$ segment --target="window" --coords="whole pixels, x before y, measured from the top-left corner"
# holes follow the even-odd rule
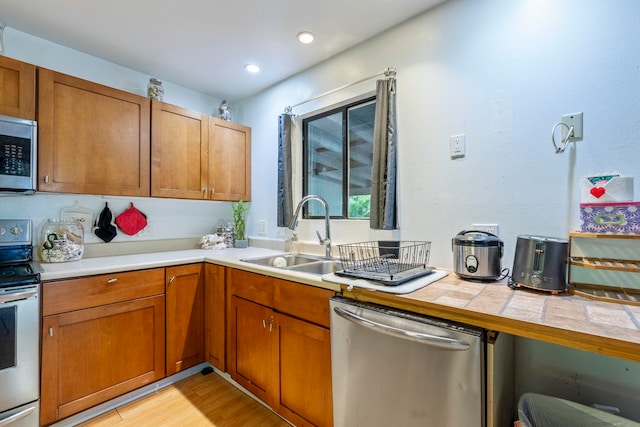
[[[325,199],[330,207],[331,218],[351,218],[356,219],[369,218],[370,206],[373,139],[376,101],[373,97],[307,118],[303,120],[303,195],[315,194]],[[304,218],[324,217],[323,207],[318,203],[305,204]]]

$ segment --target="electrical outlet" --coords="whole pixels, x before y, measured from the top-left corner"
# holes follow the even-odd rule
[[[498,236],[498,224],[472,224],[472,230],[482,231],[493,234],[497,236]]]
[[[267,234],[267,221],[265,220],[259,220],[257,221],[258,225],[258,235],[262,236],[266,236]]]
[[[466,134],[460,134],[458,135],[452,135],[450,138],[450,154],[451,158],[457,158],[464,157],[466,152]]]

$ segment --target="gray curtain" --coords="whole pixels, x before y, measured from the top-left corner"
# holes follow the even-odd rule
[[[396,203],[397,197],[397,184],[396,177],[397,165],[396,161],[397,153],[396,105],[396,80],[393,76],[386,79],[377,81],[376,104],[376,112],[374,129],[372,178],[370,224],[371,229],[393,230],[398,228]]]
[[[293,214],[292,167],[292,146],[291,123],[291,114],[284,113],[279,116],[278,165],[277,212],[277,227],[288,227],[291,221]]]

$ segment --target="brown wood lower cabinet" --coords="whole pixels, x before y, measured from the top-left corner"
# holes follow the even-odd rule
[[[165,373],[165,325],[164,268],[139,272],[121,273],[55,282],[43,283],[43,315],[41,406],[41,425],[47,425],[122,394],[163,378]]]
[[[225,267],[211,264],[205,264],[205,351],[206,361],[221,371],[226,371],[226,359],[225,355],[226,351],[226,292]]]
[[[335,292],[233,269],[228,270],[228,303],[227,368],[232,378],[283,416],[297,426],[331,426],[333,422],[332,409],[330,342],[329,321],[329,299]]]
[[[204,284],[202,272],[202,263],[166,268],[166,374],[171,375],[205,361],[204,349],[205,345],[204,330]]]
[[[43,283],[43,296],[41,404],[40,425],[48,425],[123,394],[205,361],[230,374],[232,378],[296,426],[333,426],[329,317],[329,298],[333,296],[333,291],[206,263],[102,275]]]
[[[328,329],[280,313],[278,317],[279,353],[279,363],[282,368],[279,373],[280,390],[278,412],[297,426],[329,426],[333,424],[332,411],[330,333]]]

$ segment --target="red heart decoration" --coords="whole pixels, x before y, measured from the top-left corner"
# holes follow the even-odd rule
[[[599,198],[603,195],[604,195],[606,191],[604,187],[594,187],[592,188],[591,188],[590,192],[594,197]]]

